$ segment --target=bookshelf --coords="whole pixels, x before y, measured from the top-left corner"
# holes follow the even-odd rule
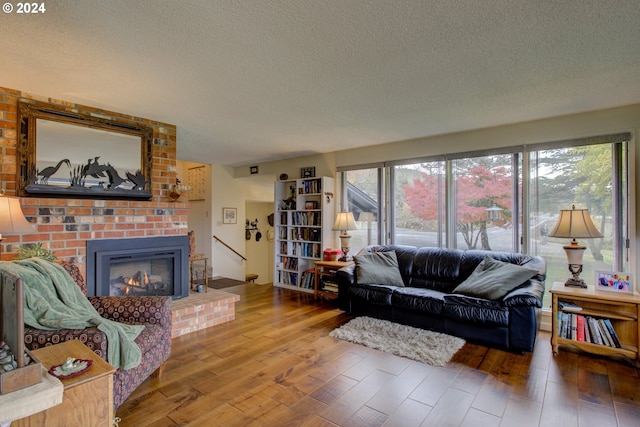
[[[640,316],[640,297],[636,295],[602,291],[598,291],[591,287],[586,289],[566,287],[560,282],[555,282],[550,291],[552,295],[552,336],[551,341],[553,352],[557,354],[559,345],[572,345],[586,352],[605,356],[612,355],[622,355],[636,362],[636,366],[640,361],[639,345],[640,341],[640,331],[638,325],[638,320]],[[585,338],[578,339],[578,329],[572,334],[562,327],[568,316],[577,320],[578,316],[588,319],[595,320],[598,324],[609,323],[617,338],[618,343],[612,342],[607,344],[611,331],[599,331],[606,336],[599,336],[599,340],[593,336],[593,322],[586,321],[592,325],[587,333],[589,340]]]
[[[275,259],[274,286],[282,287],[310,293],[314,293],[315,281],[315,262],[322,260],[324,250],[334,242],[332,228],[334,216],[334,179],[329,177],[315,177],[280,181],[275,183]]]

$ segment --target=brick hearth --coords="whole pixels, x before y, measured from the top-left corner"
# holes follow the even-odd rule
[[[231,321],[235,319],[235,303],[240,300],[240,296],[219,290],[209,289],[208,292],[201,293],[193,292],[186,298],[176,300],[172,302],[172,339],[182,335],[218,325]]]

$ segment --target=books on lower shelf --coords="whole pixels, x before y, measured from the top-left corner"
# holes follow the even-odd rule
[[[559,337],[578,341],[582,341],[612,347],[621,348],[621,343],[609,318],[600,318],[562,311],[558,311],[558,328]]]
[[[304,272],[303,273],[302,280],[300,286],[300,287],[308,289],[314,289],[315,273],[313,269],[309,269]]]
[[[323,291],[337,294],[338,292],[338,284],[334,282],[330,281],[324,281],[322,285],[322,289]]]

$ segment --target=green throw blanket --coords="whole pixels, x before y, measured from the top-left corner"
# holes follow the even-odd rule
[[[31,258],[25,260],[5,262],[0,262],[0,269],[8,271],[22,278],[24,283],[24,323],[33,328],[48,330],[71,329],[82,329],[95,326],[106,335],[108,343],[108,362],[116,368],[130,369],[140,364],[141,358],[141,352],[134,340],[144,328],[144,325],[129,325],[102,318],[75,282],[64,268],[55,262],[39,258]]]

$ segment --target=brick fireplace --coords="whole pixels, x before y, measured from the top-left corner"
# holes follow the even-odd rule
[[[50,103],[77,113],[116,119],[151,127],[153,132],[151,186],[152,198],[148,201],[26,197],[21,198],[21,205],[28,220],[35,225],[36,231],[32,234],[2,236],[2,259],[12,259],[19,244],[42,242],[44,246],[54,250],[57,257],[75,262],[86,277],[86,241],[96,239],[144,238],[158,236],[186,235],[188,231],[187,223],[189,204],[180,202],[170,202],[167,196],[170,185],[176,182],[176,126],[169,124],[81,105],[51,98],[46,98],[15,90],[0,87],[0,177],[8,195],[16,195],[16,149],[19,136],[17,129],[17,105],[19,100],[26,101],[32,100]]]

